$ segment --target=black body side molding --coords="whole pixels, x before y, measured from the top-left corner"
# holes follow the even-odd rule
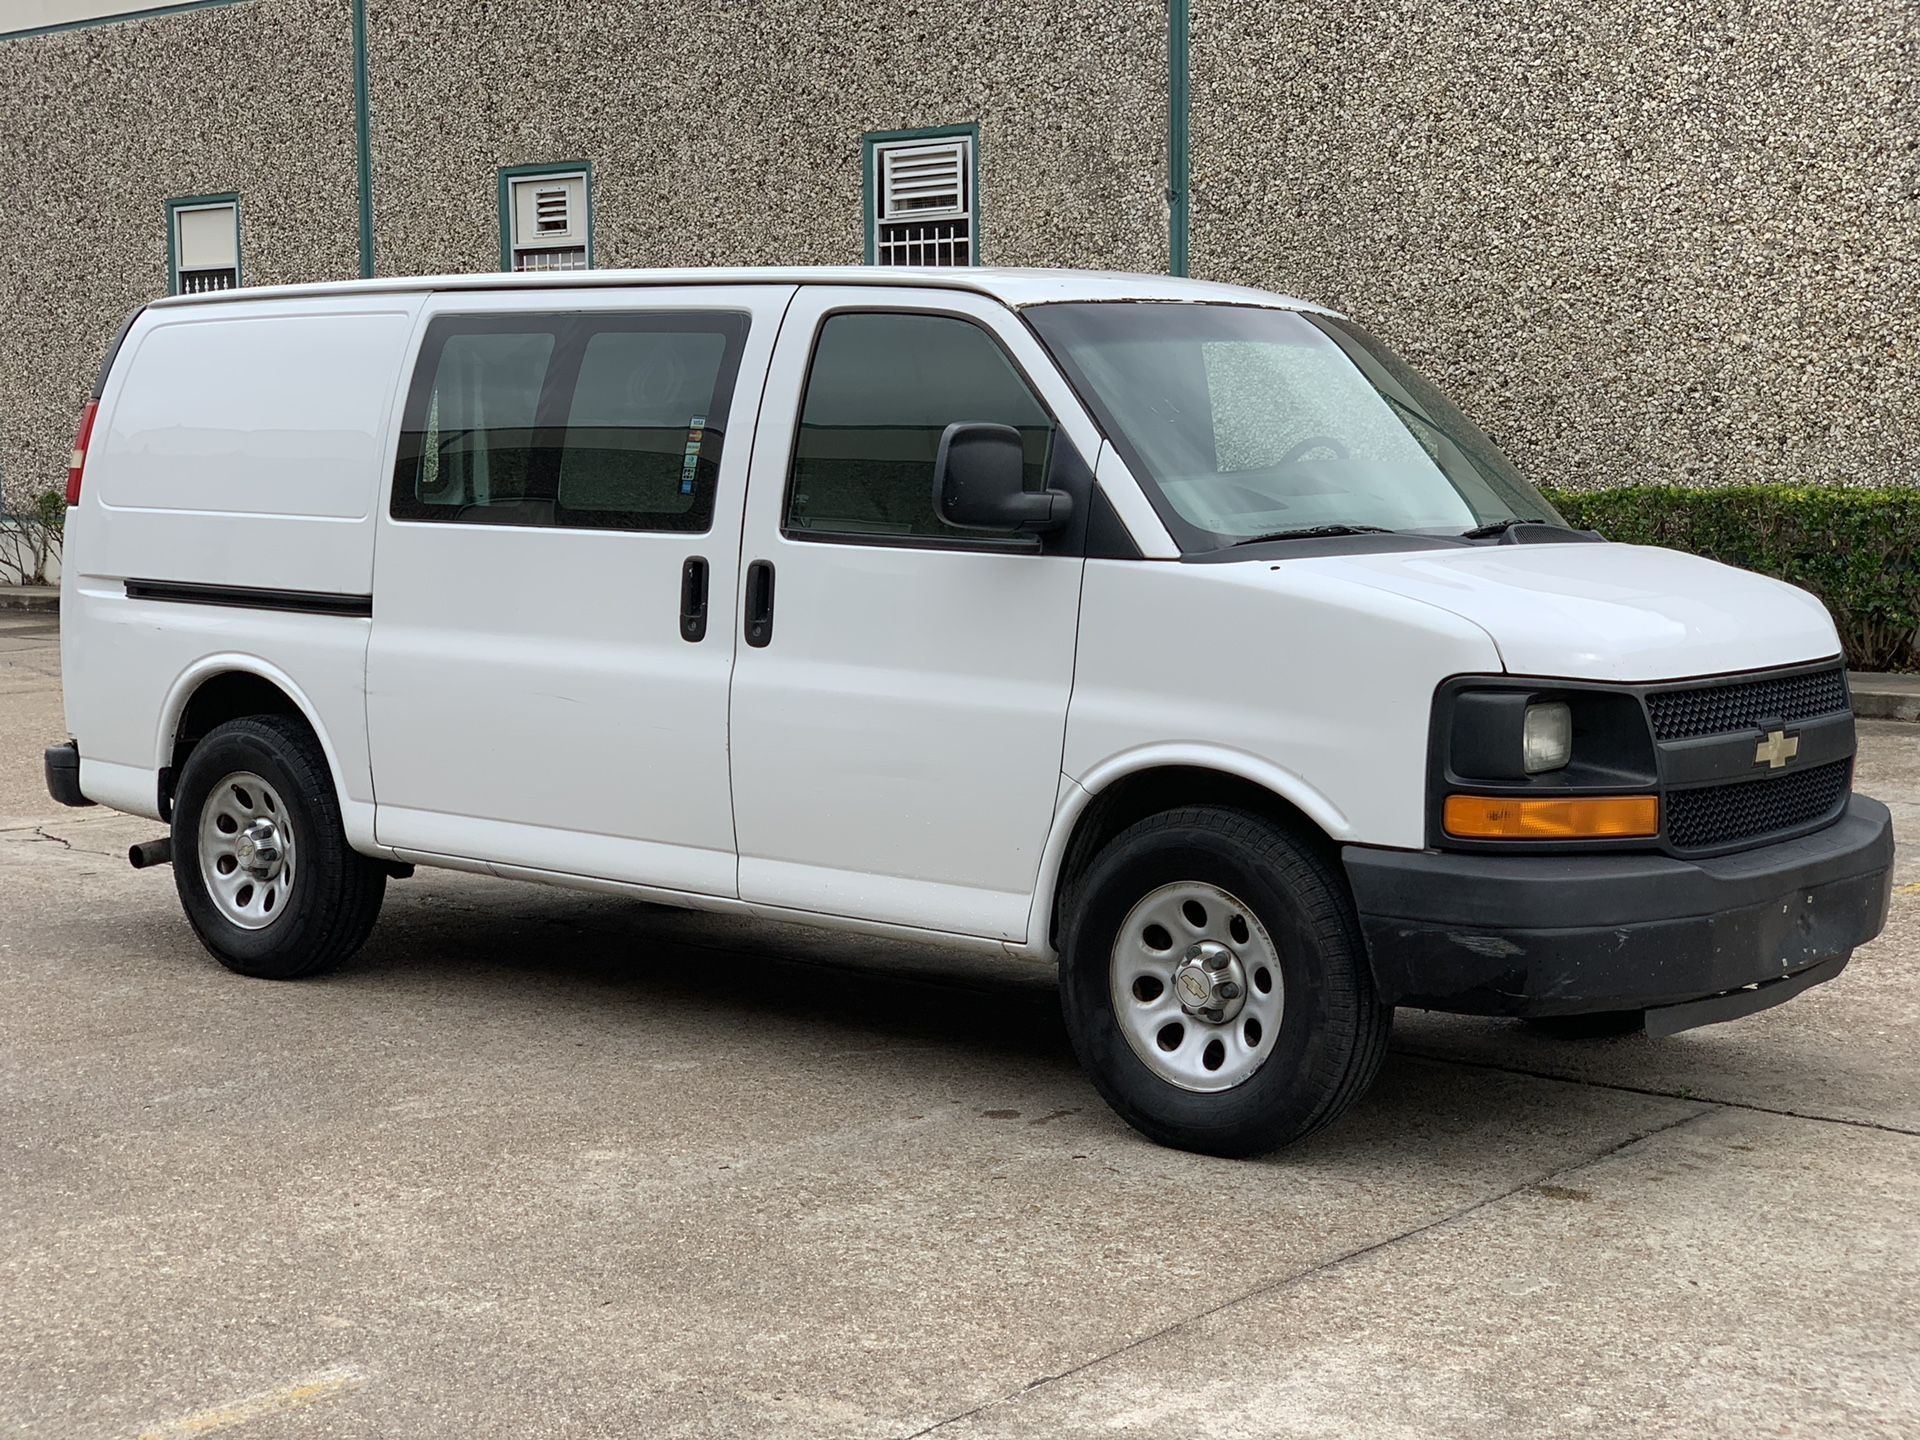
[[[128,598],[192,604],[359,618],[371,618],[373,611],[373,595],[307,591],[131,578],[124,582]]]

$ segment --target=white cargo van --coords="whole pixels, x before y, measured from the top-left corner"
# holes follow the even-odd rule
[[[62,598],[68,742],[47,751],[50,792],[170,823],[135,861],[172,860],[185,915],[212,954],[243,975],[291,978],[343,961],[369,934],[390,876],[440,866],[1059,961],[1067,1028],[1096,1087],[1125,1118],[1156,1140],[1226,1154],[1276,1147],[1326,1124],[1366,1089],[1398,1005],[1660,1034],[1753,1012],[1833,976],[1885,922],[1892,846],[1887,809],[1851,792],[1855,730],[1835,630],[1818,601],[1792,587],[1695,558],[1572,532],[1459,410],[1352,322],[1306,303],[1249,290],[1151,277],[1042,271],[841,269],[638,272],[387,280],[159,300],[135,315],[109,359],[74,452]]]

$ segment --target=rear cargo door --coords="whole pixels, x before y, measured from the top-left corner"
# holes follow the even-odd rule
[[[378,538],[367,700],[380,842],[408,852],[488,861],[496,868],[597,876],[693,894],[737,894],[726,732],[742,510],[757,404],[788,286],[742,286],[444,295],[431,302],[406,397],[392,484]]]

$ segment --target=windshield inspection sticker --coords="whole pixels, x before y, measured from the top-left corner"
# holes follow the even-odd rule
[[[683,461],[682,478],[679,491],[683,495],[690,495],[694,493],[699,450],[703,440],[706,416],[694,416],[689,426]]]

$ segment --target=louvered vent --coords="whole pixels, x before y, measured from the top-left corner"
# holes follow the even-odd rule
[[[535,194],[536,229],[539,234],[566,233],[570,228],[570,209],[568,192],[564,187],[538,188]]]
[[[964,265],[972,263],[973,200],[971,179],[973,143],[969,136],[942,139],[889,142],[875,147],[877,201],[873,252],[880,265]]]
[[[957,140],[926,144],[909,144],[886,147],[880,152],[882,215],[887,220],[966,214],[965,178],[967,141]]]

